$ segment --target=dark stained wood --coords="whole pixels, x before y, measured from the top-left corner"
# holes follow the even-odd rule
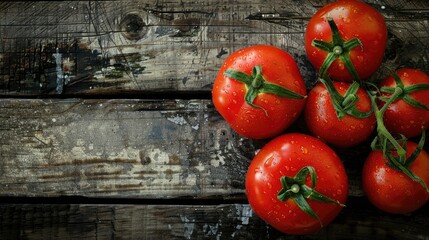
[[[306,81],[310,84],[315,78],[315,72],[308,62],[303,45],[305,27],[312,14],[328,1],[308,1],[304,4],[300,1],[230,1],[216,0],[204,1],[198,4],[194,1],[82,1],[0,2],[0,95],[24,95],[31,96],[38,95],[53,96],[61,94],[75,95],[134,94],[210,92],[211,85],[223,60],[235,50],[254,44],[269,44],[283,48],[295,58]],[[390,43],[384,66],[395,67],[406,65],[429,70],[427,22],[429,5],[425,0],[416,1],[377,0],[369,2],[386,17],[390,35]],[[383,68],[376,77],[385,76]]]
[[[290,236],[282,234],[269,226],[255,215],[248,204],[191,205],[131,205],[121,204],[113,205],[99,204],[95,205],[81,204],[45,204],[41,205],[27,204],[18,204],[0,205],[0,235],[7,239],[16,239],[20,238],[31,239],[130,239],[253,239],[363,239],[375,236],[379,239],[428,239],[427,235],[429,207],[425,207],[418,212],[407,216],[381,214],[362,199],[350,199],[351,207],[346,207],[333,222],[317,234],[305,236]]]

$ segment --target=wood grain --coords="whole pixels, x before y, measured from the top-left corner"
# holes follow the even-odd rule
[[[4,99],[0,101],[0,155],[2,159],[0,165],[0,196],[49,196],[124,197],[149,198],[193,197],[202,198],[213,197],[228,198],[238,195],[244,199],[244,178],[249,164],[254,155],[268,140],[255,141],[238,136],[219,115],[209,100],[96,100],[68,99],[62,100]],[[352,149],[337,152],[346,164],[350,182],[350,196],[362,196],[360,169],[369,149],[369,142]],[[303,132],[307,131],[301,120],[286,132]]]
[[[309,85],[315,80],[315,73],[308,61],[303,44],[305,27],[311,15],[328,1],[306,1],[305,5],[298,1],[230,1],[216,0],[204,1],[199,4],[189,0],[176,2],[152,1],[83,1],[0,2],[0,95],[21,96],[45,95],[54,96],[59,94],[80,96],[114,94],[180,93],[201,92],[209,94],[212,83],[223,60],[231,53],[241,48],[256,44],[271,44],[286,50],[295,58],[305,79]],[[429,5],[427,1],[378,1],[367,1],[386,17],[390,38],[384,66],[395,67],[406,65],[429,71],[428,40],[428,13]],[[383,68],[374,76],[381,77],[385,75]]]
[[[243,193],[242,178],[255,148],[251,141],[234,137],[230,130],[207,100],[196,101],[116,100],[81,100],[77,99],[55,100],[23,100],[5,99],[0,101],[0,159],[0,195],[50,196],[69,195],[137,197],[142,198],[165,198],[182,196],[205,197],[218,194],[225,195]]]
[[[347,206],[333,223],[316,235],[304,236],[286,236],[269,227],[251,211],[244,194],[244,177],[252,157],[266,141],[249,140],[236,135],[214,109],[210,100],[211,86],[219,68],[226,57],[236,50],[255,44],[269,44],[287,50],[295,59],[309,88],[317,77],[307,58],[303,46],[305,26],[314,12],[330,0],[297,1],[223,0],[191,1],[126,0],[122,1],[0,1],[0,239],[293,239],[428,239],[428,205],[407,216],[382,213],[367,202],[362,193],[360,171],[368,150],[369,142],[348,150],[335,149],[343,160],[349,177],[350,191]],[[429,1],[368,0],[367,2],[383,14],[387,22],[389,37],[383,66],[371,79],[379,79],[387,75],[385,67],[415,67],[429,73]],[[303,121],[299,121],[287,131],[307,132]]]
[[[95,205],[81,204],[43,204],[38,205],[30,204],[20,204],[0,205],[0,235],[7,239],[59,239],[170,239],[279,239],[366,239],[371,236],[380,239],[427,239],[428,218],[429,208],[425,207],[418,212],[407,216],[383,214],[372,208],[368,203],[361,199],[350,199],[349,204],[330,225],[314,235],[298,236],[292,236],[283,234],[270,227],[254,214],[248,204],[192,205],[135,205],[119,204],[115,205],[99,204]]]

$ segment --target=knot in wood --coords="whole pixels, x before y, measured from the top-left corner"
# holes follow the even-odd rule
[[[127,15],[121,20],[120,24],[120,28],[122,35],[126,38],[130,40],[138,40],[142,38],[146,33],[147,31],[146,24],[140,15],[139,15],[135,13],[131,13]]]

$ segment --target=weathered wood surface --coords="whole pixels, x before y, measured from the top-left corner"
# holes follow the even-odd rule
[[[153,198],[187,196],[202,197],[243,193],[242,179],[255,148],[247,139],[232,139],[231,132],[226,124],[211,106],[209,100],[196,101],[116,100],[80,100],[76,99],[56,100],[9,100],[5,99],[0,101],[0,182],[0,196],[50,196],[69,195],[92,196],[111,196]]]
[[[59,196],[114,197],[165,198],[191,196],[200,198],[215,197],[228,198],[238,195],[243,199],[244,189],[244,177],[248,166],[256,151],[267,141],[253,141],[239,136],[232,131],[216,111],[209,100],[92,100],[70,99],[61,100],[3,99],[0,103],[0,180],[0,196]],[[361,165],[369,149],[369,145],[339,153],[349,167],[350,181],[350,195],[362,196],[359,178]],[[289,131],[307,131],[302,124],[295,124]]]
[[[270,44],[283,48],[292,54],[298,63],[305,79],[310,82],[315,80],[315,72],[308,63],[303,45],[305,27],[311,15],[328,1],[322,0],[302,1],[258,1],[254,0],[237,1],[212,0],[199,2],[191,1],[88,1],[0,2],[0,95],[57,95],[61,93],[72,95],[119,94],[166,92],[209,92],[214,78],[223,60],[236,49],[255,44]],[[429,5],[427,1],[370,0],[369,2],[386,17],[390,36],[390,42],[385,65],[392,67],[404,65],[418,67],[428,72],[428,13]]]
[[[202,1],[127,1],[1,1],[0,7],[0,239],[110,239],[350,239],[429,239],[428,206],[408,216],[389,215],[378,211],[365,200],[360,185],[360,169],[368,149],[367,144],[345,151],[339,151],[349,174],[350,188],[348,205],[334,223],[317,235],[298,237],[285,236],[269,227],[253,214],[245,203],[244,176],[251,158],[264,142],[242,138],[233,133],[216,112],[209,99],[212,82],[223,60],[236,49],[255,44],[270,44],[283,48],[293,55],[309,87],[315,78],[315,72],[309,64],[303,46],[305,26],[312,14],[328,0],[293,1],[261,1],[257,0],[237,1],[216,0]],[[414,67],[429,73],[429,1],[367,0],[387,18],[389,41],[383,67]],[[299,120],[289,131],[307,131]],[[386,71],[382,68],[373,78],[385,77]]]
[[[245,204],[193,205],[126,205],[122,204],[114,205],[63,204],[57,205],[46,204],[42,205],[20,204],[0,205],[0,236],[4,239],[146,239],[243,239],[250,240],[273,239],[283,240],[302,239],[368,239],[372,237],[379,239],[428,239],[428,231],[429,223],[427,219],[429,208],[425,207],[417,213],[409,216],[393,215],[387,215],[379,212],[360,199],[351,199],[350,207],[346,207],[332,223],[318,233],[306,236],[290,236],[282,234],[266,224],[253,213],[249,205]]]

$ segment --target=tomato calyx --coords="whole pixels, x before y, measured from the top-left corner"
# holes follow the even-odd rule
[[[355,81],[352,83],[343,96],[338,92],[334,86],[333,82],[326,76],[323,78],[319,78],[319,81],[323,83],[329,93],[331,100],[337,115],[338,119],[342,119],[346,114],[358,118],[366,118],[371,115],[373,111],[369,110],[368,112],[363,112],[359,111],[356,107],[356,103],[359,101],[359,97],[357,96],[357,92],[359,89],[360,85]]]
[[[262,68],[259,64],[253,67],[251,75],[240,71],[229,69],[224,72],[224,75],[245,84],[247,90],[245,95],[245,99],[246,103],[255,108],[258,108],[264,110],[265,114],[268,115],[266,110],[263,108],[254,104],[253,103],[256,97],[260,93],[269,93],[274,94],[281,97],[285,97],[293,99],[302,99],[306,97],[293,91],[276,84],[271,83],[265,79],[262,73]]]
[[[297,174],[293,178],[288,176],[282,176],[280,179],[283,188],[279,191],[277,196],[279,201],[286,201],[291,198],[297,205],[300,209],[312,217],[316,219],[322,224],[318,216],[311,207],[305,199],[309,199],[315,201],[336,204],[345,207],[345,205],[322,194],[316,191],[315,189],[317,181],[317,175],[314,168],[310,166],[306,166],[301,168]],[[310,177],[312,185],[311,187],[307,186],[305,183],[308,176]]]
[[[416,100],[410,96],[410,92],[411,93],[422,90],[428,90],[429,88],[429,84],[415,84],[408,86],[404,86],[403,82],[402,81],[396,72],[392,70],[389,70],[396,84],[396,87],[387,87],[385,86],[381,87],[380,91],[384,93],[393,94],[395,90],[395,88],[399,88],[403,91],[402,92],[399,96],[396,97],[395,101],[401,99],[408,104],[414,107],[424,109],[428,111],[429,111],[429,107]],[[380,97],[379,99],[385,102],[387,102],[389,98],[390,97]]]
[[[331,65],[336,59],[340,59],[344,65],[351,75],[354,81],[360,82],[360,79],[356,69],[353,64],[350,58],[349,52],[354,48],[358,46],[363,46],[359,38],[354,38],[348,41],[344,41],[340,35],[340,33],[336,24],[332,17],[328,16],[327,20],[332,32],[332,42],[327,42],[320,40],[314,39],[311,44],[315,47],[329,53],[326,57],[319,70],[320,76],[324,76]]]
[[[375,94],[369,94],[376,119],[377,125],[377,135],[371,143],[371,148],[374,150],[379,150],[383,152],[383,157],[387,160],[386,164],[390,167],[405,174],[407,176],[414,181],[418,182],[429,193],[429,188],[423,180],[411,171],[410,167],[417,158],[424,146],[425,140],[425,130],[422,128],[422,134],[417,147],[407,159],[406,154],[406,143],[407,139],[402,134],[398,140],[387,130],[387,129],[383,121],[383,116],[389,105],[395,101],[403,95],[403,89],[400,87],[396,87],[390,97],[381,109],[377,107]]]

